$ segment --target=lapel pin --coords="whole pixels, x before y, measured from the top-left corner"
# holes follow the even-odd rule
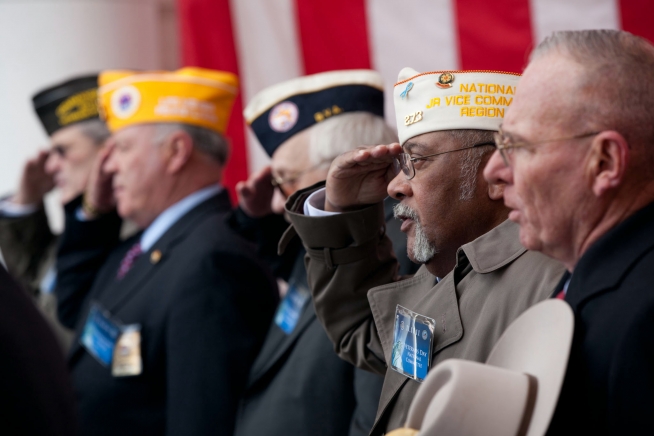
[[[153,265],[158,263],[161,259],[162,255],[162,252],[159,250],[155,250],[151,253],[150,260],[150,261]]]

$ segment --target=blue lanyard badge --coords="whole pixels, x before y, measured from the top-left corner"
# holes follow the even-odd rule
[[[89,314],[80,339],[81,344],[85,347],[88,352],[102,364],[107,367],[111,365],[113,357],[113,353],[115,345],[121,332],[120,326],[111,320],[109,313],[104,311],[97,303],[93,303],[90,309]]]
[[[310,294],[308,290],[293,283],[289,287],[287,292],[284,298],[278,307],[275,317],[275,323],[287,334],[291,334],[293,331],[302,313],[302,309],[309,298]]]
[[[391,368],[396,371],[408,377],[420,382],[424,381],[431,363],[432,339],[435,323],[434,319],[415,313],[397,304],[396,311],[394,333],[394,339],[391,360]]]

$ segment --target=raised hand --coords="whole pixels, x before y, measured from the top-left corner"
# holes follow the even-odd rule
[[[107,144],[98,154],[92,168],[84,195],[84,201],[83,206],[85,213],[91,217],[111,211],[116,205],[112,186],[113,174],[104,170],[105,164],[109,158],[114,148],[114,143],[108,140]]]
[[[239,205],[244,212],[249,216],[255,218],[266,216],[272,213],[271,203],[275,189],[271,183],[272,175],[270,166],[268,166],[250,176],[248,180],[237,183],[236,190],[238,197]]]
[[[45,195],[55,187],[53,176],[47,173],[45,168],[49,153],[48,151],[40,151],[37,156],[27,161],[24,166],[18,191],[11,200],[18,204],[37,204],[42,202]]]
[[[327,178],[326,187],[325,210],[342,212],[356,209],[382,201],[387,195],[387,187],[391,180],[396,176],[393,161],[403,150],[397,142],[392,144],[362,147],[343,154],[336,158],[331,165]]]

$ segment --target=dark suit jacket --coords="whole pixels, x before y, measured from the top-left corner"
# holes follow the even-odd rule
[[[66,207],[67,220],[58,258],[58,280],[59,314],[63,322],[76,327],[78,338],[86,320],[90,301],[98,302],[123,324],[141,324],[143,370],[140,376],[113,378],[110,369],[102,365],[78,344],[72,349],[69,361],[77,394],[84,435],[183,435],[230,434],[233,429],[238,399],[244,387],[250,367],[262,343],[277,303],[277,293],[273,278],[256,259],[250,246],[227,228],[223,219],[230,208],[226,191],[193,208],[168,230],[149,251],[137,258],[132,268],[121,281],[116,281],[116,273],[125,254],[141,236],[136,236],[116,246],[119,226],[116,217],[106,216],[94,221],[80,222],[74,217],[80,199]],[[160,261],[151,255],[157,249],[161,254]]]
[[[0,432],[4,435],[56,435],[67,436],[76,434],[76,418],[74,412],[73,395],[69,378],[59,346],[49,328],[25,293],[9,276],[6,270],[0,265]]]
[[[339,358],[334,351],[333,346],[316,316],[312,302],[308,301],[304,306],[300,317],[292,333],[288,335],[272,322],[263,347],[252,368],[240,408],[235,432],[236,436],[257,436],[263,434],[269,436],[301,435],[324,436],[366,436],[373,424],[384,378],[355,367]],[[288,281],[292,271],[292,281],[309,292],[304,267],[304,250],[301,245],[292,243],[282,257],[276,254],[277,242],[289,224],[280,216],[271,216],[259,219],[250,219],[238,208],[230,219],[232,227],[257,244],[260,253],[273,267],[278,276]]]
[[[590,247],[576,265],[565,299],[575,312],[575,331],[568,369],[559,402],[548,434],[637,435],[654,434],[654,420],[651,415],[654,410],[654,202],[609,231]],[[564,277],[557,290],[563,287]]]
[[[325,436],[366,436],[372,427],[383,382],[382,377],[354,367],[337,356],[330,341],[316,316],[312,302],[308,300],[292,333],[287,335],[276,324],[272,323],[262,349],[251,370],[240,408],[235,432],[235,436],[256,436],[264,434],[268,436],[302,435]],[[298,260],[302,269],[304,253],[299,253]]]

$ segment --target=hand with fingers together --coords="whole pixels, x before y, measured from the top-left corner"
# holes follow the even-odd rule
[[[83,209],[89,218],[92,218],[109,212],[116,207],[112,184],[113,180],[113,174],[105,171],[105,165],[110,157],[115,145],[110,140],[101,152],[99,152],[90,174],[83,201]]]
[[[49,156],[49,151],[41,150],[37,156],[27,161],[23,169],[19,189],[12,199],[12,202],[25,205],[30,204],[38,204],[42,202],[45,195],[55,187],[53,176],[46,171],[46,163]]]
[[[361,147],[341,155],[334,160],[329,171],[326,184],[325,211],[342,212],[357,209],[383,201],[387,196],[387,186],[396,175],[394,167],[394,161],[403,150],[399,143],[393,143],[388,145],[382,145]]]
[[[236,189],[240,208],[248,215],[253,218],[259,218],[273,213],[271,205],[275,189],[271,182],[273,177],[270,165],[251,175],[246,181],[237,182]]]

